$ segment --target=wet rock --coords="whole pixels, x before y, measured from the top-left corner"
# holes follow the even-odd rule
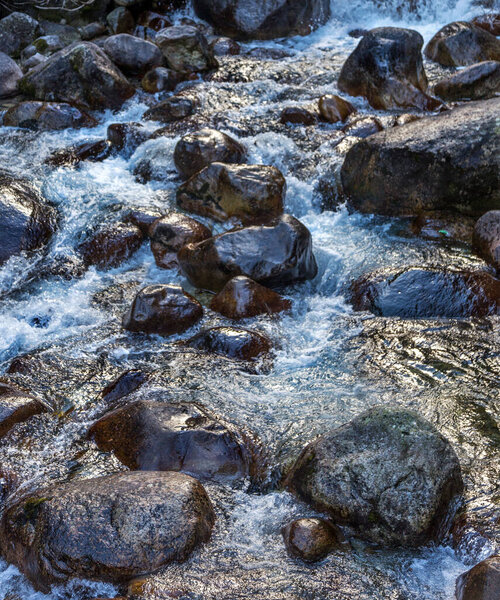
[[[180,96],[173,96],[148,109],[145,113],[143,117],[146,120],[152,120],[164,123],[168,123],[184,119],[194,113],[194,102],[188,98]]]
[[[343,128],[343,132],[348,135],[363,138],[365,138],[381,131],[384,129],[382,124],[378,118],[370,116],[356,118],[350,122]]]
[[[120,376],[105,387],[100,394],[100,399],[107,404],[111,406],[123,398],[129,395],[138,389],[148,381],[148,375],[140,370],[135,369],[133,370],[129,370],[121,374]]]
[[[294,107],[288,107],[283,110],[280,117],[280,122],[284,124],[295,124],[312,125],[316,124],[317,120],[317,116],[312,112],[306,109],[301,107],[296,106]]]
[[[167,62],[168,66],[175,71],[186,73],[191,73],[202,72],[217,68],[218,64],[205,36],[196,28],[190,26],[176,26],[163,29],[158,34],[155,41],[158,46],[161,50]]]
[[[166,336],[182,333],[191,327],[203,317],[203,310],[201,304],[179,286],[171,285],[151,285],[142,289],[136,296],[131,307],[123,319],[123,327],[129,331]]]
[[[101,110],[107,108],[119,108],[123,102],[134,94],[134,88],[100,48],[90,42],[77,42],[52,55],[48,60],[34,68],[22,78],[19,84],[20,90],[28,96],[41,100],[66,102],[90,109]],[[63,80],[65,85],[60,85]]]
[[[216,327],[202,331],[187,341],[187,345],[195,349],[228,357],[234,359],[246,361],[254,361],[269,354],[271,348],[271,344],[268,338],[256,332],[245,329],[239,329],[225,326],[227,327]]]
[[[428,84],[422,61],[421,50],[423,43],[423,37],[416,31],[391,27],[382,27],[371,30],[362,38],[357,47],[343,65],[337,85],[341,91],[352,96],[364,96],[375,109],[412,108],[423,110],[434,110],[441,105],[439,101],[427,95]]]
[[[226,37],[217,37],[211,41],[209,45],[215,56],[230,56],[239,55],[241,51],[240,45],[234,40],[230,38]]]
[[[289,473],[286,483],[290,489],[302,499],[331,514],[335,521],[350,526],[360,537],[379,544],[414,546],[425,543],[432,539],[441,539],[447,515],[456,496],[461,493],[463,486],[459,462],[449,442],[429,423],[414,412],[394,407],[376,407],[365,412],[347,424],[323,435],[306,446]]]
[[[120,583],[142,574],[156,570],[169,562],[185,560],[199,544],[208,540],[215,518],[209,498],[200,482],[184,474],[171,472],[126,472],[98,478],[76,481],[52,486],[31,494],[8,508],[1,522],[3,554],[9,562],[16,564],[38,590],[49,592],[51,583],[58,583],[74,577],[95,579]]]
[[[455,595],[457,600],[498,600],[498,596],[500,588],[500,556],[494,555],[484,560],[465,573],[459,576],[456,582],[456,590]]]
[[[239,319],[253,317],[262,314],[274,314],[291,309],[291,302],[272,290],[263,286],[244,276],[238,276],[228,281],[219,293],[211,300],[210,309],[232,319]]]
[[[178,143],[175,148],[174,157],[176,168],[183,177],[188,178],[200,171],[205,167],[214,162],[218,162],[234,164],[240,164],[244,162],[246,158],[246,152],[243,146],[238,142],[229,136],[221,132],[210,129],[204,129],[200,131],[185,135]]]
[[[192,243],[197,243],[210,238],[212,234],[209,229],[202,224],[186,215],[174,212],[170,213],[154,221],[148,229],[148,234],[151,239],[151,247],[157,267],[169,269],[178,267],[177,254],[180,249],[187,244]]]
[[[174,403],[170,401],[156,401],[140,400],[126,405],[106,414],[91,426],[88,435],[94,439],[100,450],[113,453],[125,465],[132,470],[157,471],[181,471],[197,478],[221,481],[225,482],[257,475],[261,466],[258,462],[258,451],[251,436],[195,403]]]
[[[177,205],[187,211],[223,222],[231,218],[237,218],[244,223],[259,222],[265,222],[283,213],[283,204],[286,191],[286,181],[280,171],[275,167],[261,165],[236,165],[214,162],[194,175],[179,188],[177,194]]]
[[[33,42],[39,34],[40,29],[38,21],[26,14],[21,12],[13,12],[0,21],[0,51],[14,57],[19,56],[21,50]]]
[[[456,101],[469,99],[476,100],[492,98],[500,94],[500,62],[494,61],[486,61],[467,67],[440,81],[434,86],[434,90],[437,95],[447,101]]]
[[[134,17],[128,9],[124,7],[117,7],[107,15],[106,19],[109,29],[112,34],[129,34],[133,32],[135,25]]]
[[[31,251],[40,248],[49,241],[56,228],[56,214],[53,208],[46,205],[36,191],[26,182],[20,181],[0,172],[0,229],[1,233],[0,248],[0,266],[13,256],[25,251]]]
[[[495,36],[500,36],[500,13],[486,13],[486,14],[476,17],[471,21],[471,23],[487,31]]]
[[[65,254],[58,254],[52,259],[43,275],[50,277],[57,277],[69,281],[72,279],[82,277],[86,271],[86,267],[82,259],[78,256]]]
[[[0,51],[0,98],[8,97],[18,93],[18,86],[19,82],[23,76],[23,74],[17,63],[6,54]]]
[[[127,123],[114,123],[108,126],[107,133],[107,139],[113,148],[119,151],[126,150],[127,154],[132,154],[138,146],[151,137],[151,133],[146,129],[142,123],[134,122]]]
[[[237,229],[216,236],[199,243],[186,245],[178,252],[178,259],[183,271],[190,281],[197,287],[218,292],[232,278],[239,275],[245,275],[262,284],[271,287],[282,286],[292,283],[314,278],[317,273],[317,265],[312,250],[312,239],[309,231],[300,221],[289,215],[284,215],[268,224]]]
[[[340,529],[325,519],[317,518],[301,518],[291,522],[283,528],[282,533],[286,547],[290,555],[297,557],[307,562],[315,562],[321,560],[334,550],[342,546],[344,539]]]
[[[69,166],[76,166],[81,162],[86,160],[96,162],[104,160],[111,154],[112,146],[108,140],[100,140],[88,142],[75,146],[55,151],[46,159],[45,163],[54,167]]]
[[[330,123],[342,122],[346,120],[352,113],[356,112],[354,106],[339,96],[337,95],[325,95],[320,98],[318,105],[321,118]]]
[[[158,32],[163,29],[171,26],[172,24],[165,14],[161,14],[157,12],[151,11],[145,11],[139,15],[138,20],[138,25],[151,29],[156,32]]]
[[[500,62],[500,41],[494,35],[471,23],[459,21],[448,24],[442,28],[428,43],[424,52],[426,57],[445,66],[465,66],[484,61],[494,60]]]
[[[12,385],[0,380],[0,438],[4,437],[12,428],[15,424],[23,422],[35,415],[47,412],[47,407],[39,400],[33,397]]]
[[[181,79],[178,73],[170,69],[163,67],[157,67],[147,72],[142,79],[141,84],[142,88],[147,92],[151,94],[163,91],[173,91],[179,83]]]
[[[287,51],[282,48],[270,47],[256,47],[252,48],[245,52],[245,55],[259,60],[266,61],[275,61],[290,57],[292,55]]]
[[[464,318],[473,316],[482,317],[489,315],[500,314],[500,281],[485,271],[443,271],[431,268],[410,267],[400,271],[380,271],[363,276],[352,284],[352,302],[355,310],[367,310],[385,317],[398,316],[404,318]]]
[[[349,150],[341,170],[342,184],[352,207],[362,212],[398,215],[413,215],[423,211],[437,210],[454,211],[479,217],[489,210],[498,209],[500,201],[500,142],[497,132],[497,119],[500,108],[500,98],[466,104],[434,117],[428,117],[406,125],[389,129],[359,142]]]
[[[89,41],[101,36],[105,35],[107,30],[105,24],[98,22],[94,22],[86,25],[80,28],[79,32],[82,40]]]
[[[104,269],[118,266],[123,262],[129,259],[141,246],[143,239],[142,232],[134,225],[130,223],[115,223],[110,225],[105,225],[89,238],[79,245],[78,252],[87,266],[93,265],[100,269]]]
[[[130,211],[125,217],[124,222],[129,222],[133,224],[139,228],[142,233],[144,237],[149,237],[149,229],[152,224],[158,219],[162,216],[160,211],[156,209],[145,209],[140,208]]]
[[[478,220],[474,228],[473,241],[474,246],[481,256],[494,265],[499,272],[500,270],[500,210],[494,210],[486,213]]]
[[[92,117],[83,111],[69,104],[63,103],[32,101],[25,101],[8,109],[4,115],[3,122],[4,126],[8,126],[24,128],[40,131],[60,130],[70,128],[93,127],[97,125],[97,121]]]
[[[148,41],[143,40],[125,33],[109,36],[103,44],[102,48],[115,64],[124,72],[128,74],[143,74],[150,69],[156,67],[161,66],[163,59],[161,52],[156,45]]]
[[[242,40],[257,39],[269,39],[295,35],[307,35],[314,29],[327,21],[330,15],[330,4],[328,0],[311,0],[297,1],[273,0],[264,4],[258,0],[194,0],[194,6],[198,16],[207,21],[216,28],[219,33]]]

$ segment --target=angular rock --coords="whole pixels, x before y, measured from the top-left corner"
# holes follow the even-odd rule
[[[458,577],[456,584],[456,590],[455,594],[457,600],[498,600],[500,587],[500,555],[494,555],[482,561],[471,569]]]
[[[69,104],[63,103],[32,101],[25,101],[8,109],[4,115],[3,122],[4,126],[8,126],[25,128],[37,131],[43,131],[60,130],[70,128],[93,127],[97,125],[97,121],[92,117],[83,111]]]
[[[19,56],[21,50],[30,44],[38,37],[40,29],[38,21],[26,14],[21,12],[13,12],[0,21],[0,51],[14,57]]]
[[[102,48],[115,64],[125,73],[137,75],[138,74],[143,74],[150,69],[162,65],[163,59],[161,52],[156,45],[148,41],[143,40],[125,33],[109,36],[103,44]]]
[[[194,175],[177,190],[177,205],[187,211],[223,222],[231,218],[237,218],[244,223],[259,222],[264,222],[283,214],[283,204],[286,192],[286,180],[276,167],[260,165],[237,165],[214,162]]]
[[[317,123],[317,116],[310,111],[304,108],[296,106],[297,107],[288,107],[283,110],[280,117],[280,122],[284,124],[294,124],[313,125]]]
[[[162,91],[173,91],[182,79],[176,71],[163,67],[156,67],[145,74],[141,81],[141,85],[144,90],[149,93],[156,93]]]
[[[365,138],[381,131],[384,129],[382,124],[378,118],[371,116],[356,118],[350,122],[341,130],[348,135],[363,138]]]
[[[23,422],[35,415],[47,412],[47,407],[38,399],[30,396],[26,393],[12,385],[4,382],[0,382],[0,438],[4,437],[17,423]]]
[[[191,73],[202,72],[216,68],[218,64],[205,36],[197,28],[190,26],[174,26],[163,29],[159,32],[155,41],[162,52],[167,62],[168,66],[175,71],[186,73]]]
[[[128,370],[120,375],[119,377],[111,382],[103,389],[99,395],[101,400],[107,404],[110,405],[116,404],[118,401],[134,392],[148,381],[148,375],[140,370]]]
[[[18,93],[18,86],[19,82],[23,76],[23,74],[16,62],[5,53],[0,51],[0,98],[8,97]]]
[[[500,13],[486,13],[486,14],[476,17],[471,21],[473,24],[487,31],[495,36],[500,36]]]
[[[86,266],[94,265],[100,269],[104,269],[118,266],[123,262],[129,259],[141,246],[143,239],[143,235],[139,228],[130,223],[114,223],[101,228],[89,238],[79,245],[78,252],[82,258]]]
[[[494,265],[499,272],[500,270],[500,210],[494,210],[486,213],[477,221],[474,229],[473,242],[475,248],[483,258]]]
[[[267,355],[271,349],[271,344],[268,338],[256,332],[245,329],[239,329],[225,326],[227,327],[216,327],[202,331],[187,341],[187,345],[191,347],[205,352],[212,353],[239,360],[248,361],[254,361]]]
[[[416,546],[432,540],[441,540],[446,519],[456,496],[462,492],[463,486],[459,462],[450,444],[431,424],[414,412],[399,408],[381,406],[370,409],[342,427],[328,432],[306,446],[288,475],[286,485],[303,500],[330,514],[336,522],[348,525],[362,538],[378,544]]]
[[[355,108],[349,102],[337,95],[325,95],[320,98],[318,105],[321,118],[330,123],[335,123],[341,121],[345,121],[352,113],[356,112]]]
[[[500,94],[500,62],[494,61],[485,61],[465,68],[444,79],[440,80],[434,87],[434,91],[438,96],[446,101],[473,100],[478,100],[492,98]]]
[[[134,577],[154,571],[171,562],[185,560],[199,544],[209,539],[215,518],[211,503],[201,483],[185,474],[170,472],[125,472],[108,476],[65,483],[49,487],[25,497],[7,509],[1,523],[1,543],[3,554],[8,561],[16,564],[38,590],[49,593],[51,584],[63,582],[71,578],[84,578],[123,583]]]
[[[98,22],[94,22],[88,24],[79,29],[81,39],[85,41],[89,41],[98,37],[105,35],[106,31],[107,31],[106,26],[102,23]]]
[[[89,142],[55,151],[45,160],[45,163],[51,166],[56,167],[66,166],[71,167],[76,166],[81,162],[86,160],[96,162],[104,160],[111,154],[112,146],[108,140],[98,140]]]
[[[169,123],[181,120],[193,114],[194,110],[194,103],[188,98],[180,96],[173,96],[147,110],[143,116],[144,120],[152,120],[164,123]]]
[[[109,29],[112,34],[129,34],[133,32],[135,24],[134,18],[131,12],[127,8],[120,6],[117,7],[107,15],[106,19]]]
[[[497,121],[500,108],[500,98],[470,103],[434,117],[428,117],[406,125],[389,129],[359,142],[349,150],[341,170],[342,185],[352,207],[362,212],[392,215],[414,215],[423,211],[440,210],[456,211],[473,216],[480,216],[489,210],[500,208],[500,139],[497,132]]]
[[[286,547],[290,555],[297,557],[307,562],[316,562],[323,559],[332,551],[342,546],[344,539],[340,529],[325,519],[317,518],[301,518],[291,522],[282,529],[282,533]]]
[[[268,224],[236,229],[216,236],[199,243],[186,245],[178,252],[178,259],[183,271],[190,281],[197,287],[218,292],[232,278],[239,275],[245,275],[262,284],[271,287],[281,286],[314,278],[317,273],[317,265],[312,250],[312,239],[309,231],[300,221],[289,215],[284,215]]]

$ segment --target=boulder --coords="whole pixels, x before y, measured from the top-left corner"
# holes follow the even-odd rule
[[[97,22],[93,22],[86,25],[80,28],[79,32],[82,40],[89,41],[106,34],[107,29],[104,23]]]
[[[112,146],[108,140],[100,140],[96,141],[92,141],[55,151],[45,160],[45,164],[55,167],[63,167],[61,166],[72,167],[77,166],[80,162],[88,160],[88,161],[97,162],[104,160],[111,154]]]
[[[128,123],[113,123],[108,126],[107,133],[107,139],[113,148],[119,151],[125,151],[130,156],[136,149],[136,148],[151,137],[151,133],[146,129],[142,123],[136,122],[130,122]]]
[[[157,67],[162,65],[163,59],[161,52],[157,46],[149,41],[143,40],[128,34],[124,33],[108,37],[103,43],[102,48],[110,58],[124,73],[136,75],[143,74],[152,68]]]
[[[171,21],[168,18],[165,14],[161,14],[157,12],[146,10],[139,15],[138,20],[138,25],[157,32],[172,25]]]
[[[421,318],[456,318],[481,317],[500,314],[500,281],[485,271],[444,271],[433,268],[410,267],[399,271],[383,270],[360,277],[351,286],[351,300],[355,310],[367,310],[384,317]]]
[[[344,543],[344,538],[339,528],[332,523],[324,519],[318,518],[301,518],[291,522],[282,529],[282,533],[286,547],[290,555],[301,559],[307,562],[316,562],[324,558],[335,549],[341,548]]]
[[[357,111],[352,105],[344,99],[337,95],[325,95],[320,98],[318,104],[319,112],[322,119],[330,123],[343,122],[352,114]]]
[[[197,287],[218,292],[232,278],[239,275],[245,275],[262,284],[271,287],[277,287],[314,278],[317,273],[317,266],[312,249],[312,239],[309,231],[300,221],[289,215],[284,215],[268,224],[235,229],[198,243],[185,245],[178,253],[178,259],[183,271],[190,281]]]
[[[454,211],[474,216],[480,216],[489,210],[500,208],[500,139],[497,132],[497,121],[500,108],[500,97],[479,102],[472,102],[436,116],[424,118],[371,136],[353,146],[347,154],[341,170],[341,177],[344,190],[352,207],[362,212],[392,215],[412,215],[431,210]]]
[[[471,22],[475,25],[487,31],[495,36],[500,36],[500,13],[488,13],[475,17]]]
[[[151,247],[157,267],[169,269],[178,267],[177,254],[180,249],[187,244],[192,243],[197,243],[210,238],[212,234],[209,229],[202,224],[188,216],[180,213],[171,212],[154,221],[150,226],[148,230],[148,234],[151,239]]]
[[[170,69],[163,67],[157,67],[152,69],[145,74],[141,81],[141,85],[144,90],[145,91],[152,94],[163,91],[173,91],[180,82],[181,80],[179,73]]]
[[[23,74],[16,62],[5,53],[0,51],[0,98],[9,97],[18,93],[18,86],[19,82],[23,76]]]
[[[310,111],[304,108],[297,106],[287,107],[281,112],[280,121],[283,124],[300,124],[308,126],[313,125],[317,123],[317,115]]]
[[[87,267],[93,265],[101,269],[104,269],[118,266],[123,262],[129,259],[141,246],[143,239],[143,235],[139,228],[131,223],[114,223],[105,225],[79,245],[78,252]]]
[[[245,276],[239,276],[233,278],[227,282],[220,292],[213,297],[210,303],[210,309],[232,319],[239,319],[252,317],[263,314],[273,314],[289,310],[291,309],[291,301],[284,298],[279,294],[274,291],[259,284]]]
[[[459,576],[456,582],[456,590],[455,594],[457,600],[498,600],[500,587],[500,555],[494,555],[482,561],[471,569]]]
[[[442,80],[435,84],[434,91],[438,96],[446,101],[473,100],[478,100],[492,98],[500,94],[500,62],[494,61],[485,61],[465,68]]]
[[[271,348],[271,344],[268,338],[254,331],[224,326],[225,327],[216,327],[202,331],[191,338],[187,341],[187,345],[198,350],[223,356],[233,359],[247,361],[254,361],[269,354]]]
[[[348,525],[360,537],[377,544],[414,546],[441,539],[455,498],[462,492],[463,486],[459,462],[449,442],[428,422],[415,412],[395,407],[378,406],[367,411],[340,428],[331,430],[305,447],[287,477],[286,484],[291,491],[318,509],[329,513],[336,522]]]
[[[500,40],[486,30],[468,22],[458,21],[449,24],[442,28],[429,42],[425,48],[425,56],[429,59],[445,66],[465,66],[488,60],[500,61]]]
[[[203,317],[203,310],[201,304],[179,286],[173,285],[151,285],[142,289],[136,296],[129,310],[123,318],[123,327],[129,331],[166,336],[182,333],[191,327]]]
[[[198,16],[207,21],[221,34],[241,40],[258,39],[270,39],[295,35],[306,35],[320,25],[324,24],[330,18],[330,0],[273,0],[263,3],[259,0],[194,0],[194,6]]]
[[[0,381],[0,438],[4,437],[12,428],[15,424],[23,422],[35,415],[47,412],[47,407],[39,400],[31,396],[22,390],[4,381]]]
[[[0,51],[11,56],[17,57],[23,49],[34,41],[38,37],[40,29],[38,21],[26,14],[21,12],[13,12],[0,21]]]
[[[20,89],[28,96],[41,100],[66,102],[90,109],[100,110],[108,108],[115,109],[120,107],[126,99],[130,98],[134,93],[134,88],[100,48],[90,42],[77,42],[54,54],[46,61],[28,72],[20,82]],[[60,85],[63,80],[65,85]]]
[[[4,115],[3,120],[4,126],[20,127],[37,131],[43,131],[60,130],[70,128],[93,127],[97,125],[97,121],[85,112],[67,103],[44,102],[38,101],[25,101],[8,109]]]
[[[476,222],[473,237],[473,243],[475,248],[483,258],[494,265],[500,273],[500,210],[494,210],[486,213]]]
[[[164,123],[169,123],[181,120],[193,114],[194,112],[194,102],[188,98],[180,96],[172,96],[147,110],[142,117],[146,120],[158,121]]]
[[[383,131],[384,128],[381,122],[378,118],[371,116],[367,116],[354,119],[345,125],[342,131],[348,135],[361,138],[365,138],[381,131]]]
[[[38,38],[34,40],[32,45],[27,48],[23,51],[23,55],[29,48],[33,48],[37,52],[43,55],[47,56],[52,54],[57,51],[62,49],[66,45],[64,41],[57,35],[45,35]]]
[[[260,222],[265,222],[282,214],[287,182],[281,173],[276,167],[260,165],[238,165],[215,162],[209,165],[194,175],[177,190],[177,203],[179,207],[187,211],[223,222],[231,218],[240,219],[243,223]]]
[[[20,569],[38,590],[49,593],[51,584],[63,582],[71,578],[96,579],[120,584],[138,576],[154,571],[171,562],[185,560],[199,544],[209,539],[215,518],[211,503],[201,483],[186,474],[170,472],[123,472],[112,475],[70,482],[51,486],[26,496],[7,508],[1,523],[1,544],[3,556]]]
[[[130,34],[133,32],[135,25],[135,21],[133,15],[126,7],[118,6],[106,16],[106,20],[109,29],[112,34]]]
[[[168,67],[176,71],[187,74],[191,73],[202,72],[217,68],[218,64],[205,36],[196,28],[192,26],[180,26],[168,27],[160,31],[155,40],[167,62]]]
[[[125,217],[124,221],[132,223],[140,229],[144,237],[149,237],[149,228],[154,222],[162,216],[161,212],[157,209],[148,209],[138,208],[130,211]]]
[[[185,135],[177,144],[174,151],[174,161],[177,169],[182,176],[187,179],[213,162],[220,162],[234,164],[240,164],[244,162],[246,158],[246,152],[244,147],[238,142],[229,136],[221,132],[210,129],[203,129],[203,130]]]
[[[347,59],[342,68],[338,82],[339,90],[352,96],[364,96],[375,109],[414,108],[422,110],[435,110],[442,104],[427,94],[428,81],[424,70],[421,52],[423,38],[417,31],[391,27],[380,27],[367,32],[360,41],[357,47]]]

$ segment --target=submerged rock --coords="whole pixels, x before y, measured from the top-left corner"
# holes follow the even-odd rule
[[[155,42],[163,53],[169,67],[175,71],[188,74],[191,73],[202,72],[216,68],[218,64],[205,36],[196,28],[192,26],[181,26],[168,27],[160,31],[157,36]]]
[[[93,127],[97,125],[97,121],[92,117],[78,108],[66,103],[45,102],[37,101],[25,101],[8,109],[4,115],[3,120],[3,125],[31,129],[37,131],[43,131],[60,130],[70,128]]]
[[[441,539],[446,521],[455,497],[461,493],[463,486],[459,462],[450,444],[434,427],[415,412],[393,407],[376,407],[365,412],[347,424],[323,435],[306,446],[292,468],[286,480],[287,486],[303,500],[332,515],[335,521],[350,526],[360,537],[379,544],[415,546],[425,543],[432,539]]]
[[[125,33],[109,36],[103,44],[102,48],[115,64],[126,73],[135,74],[143,74],[150,69],[154,67],[161,66],[163,61],[162,53],[156,45],[148,41],[140,39]]]
[[[500,271],[500,209],[493,211],[489,211],[480,218],[475,225],[473,237],[473,243],[480,255],[495,266],[498,271]]]
[[[282,533],[286,547],[290,555],[297,557],[307,562],[316,562],[323,559],[331,552],[336,549],[341,548],[344,542],[344,538],[339,528],[325,519],[317,518],[301,518],[291,522],[282,529]]]
[[[4,437],[14,425],[25,421],[35,415],[47,412],[47,408],[41,401],[12,385],[0,380],[0,438]]]
[[[140,575],[154,571],[171,562],[185,560],[199,544],[209,539],[215,518],[210,501],[201,483],[185,474],[170,472],[128,472],[92,479],[73,481],[49,487],[25,497],[6,510],[1,523],[1,544],[4,557],[18,567],[39,591],[49,592],[51,584],[63,582],[71,578],[84,578],[121,583]]]
[[[271,348],[271,344],[268,338],[261,334],[249,330],[224,326],[222,327],[217,327],[202,331],[187,341],[187,345],[196,349],[228,357],[234,359],[248,361],[253,361],[268,354]]]
[[[492,98],[500,93],[500,62],[496,61],[485,61],[471,66],[459,71],[435,84],[434,90],[437,95],[447,101],[455,101],[468,99],[473,100],[478,100]]]
[[[0,98],[12,96],[18,93],[18,86],[19,82],[23,76],[23,73],[17,63],[6,54],[0,51]]]
[[[458,577],[456,584],[456,590],[455,594],[457,600],[498,600],[500,587],[500,556],[494,555],[482,561],[471,569]]]
[[[131,223],[114,223],[102,227],[94,234],[79,245],[78,252],[87,266],[94,265],[100,269],[104,269],[118,266],[123,262],[129,259],[141,246],[143,239],[143,235],[139,228]]]

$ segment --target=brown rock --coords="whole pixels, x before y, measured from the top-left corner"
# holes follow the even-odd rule
[[[155,209],[145,209],[139,208],[134,210],[127,214],[124,220],[128,222],[133,224],[140,229],[144,237],[149,237],[149,229],[152,224],[158,219],[162,216],[160,211]]]
[[[194,103],[188,98],[180,96],[173,96],[148,109],[145,113],[143,117],[146,120],[152,120],[164,123],[170,123],[184,119],[194,113]]]
[[[143,124],[135,122],[128,123],[113,123],[108,126],[107,133],[107,138],[113,148],[120,151],[125,150],[128,154],[132,154],[138,146],[151,137],[151,133],[147,131]]]
[[[475,25],[487,31],[495,36],[500,36],[500,13],[488,13],[474,18],[471,22]]]
[[[112,34],[129,34],[133,32],[135,24],[134,18],[131,12],[126,8],[122,6],[117,7],[108,14],[106,19],[109,29]]]
[[[484,560],[468,571],[458,577],[456,584],[456,590],[455,594],[457,600],[498,600],[500,588],[500,555],[495,555]]]
[[[365,138],[378,132],[384,129],[382,124],[378,118],[370,116],[366,116],[355,119],[347,124],[342,131],[348,135],[363,138]]]
[[[47,407],[39,400],[29,395],[11,384],[0,381],[0,438],[4,437],[14,425],[25,421],[35,415],[47,412]]]
[[[161,14],[157,12],[151,11],[143,11],[139,16],[137,21],[138,25],[151,29],[157,32],[163,29],[172,25],[171,21],[168,18],[165,14]]]
[[[351,113],[356,112],[356,109],[348,102],[339,96],[335,95],[325,95],[320,98],[318,105],[321,117],[326,121],[331,123],[335,123],[339,121],[345,121]]]
[[[156,67],[145,74],[141,81],[142,88],[147,92],[153,94],[162,91],[173,91],[183,78],[176,71],[163,67]]]
[[[78,247],[78,251],[87,266],[94,265],[102,269],[109,268],[117,266],[132,256],[140,247],[143,240],[143,236],[139,228],[130,223],[116,223],[114,224],[105,226],[90,238],[86,240]]]
[[[291,555],[299,558],[307,562],[315,562],[323,559],[331,552],[342,545],[344,539],[340,529],[325,519],[317,518],[302,518],[293,521],[283,528],[282,533],[287,550]]]
[[[499,272],[500,270],[500,210],[494,210],[486,213],[477,221],[474,229],[473,242],[474,246],[481,256],[494,265]]]
[[[440,81],[434,86],[434,90],[437,95],[447,101],[455,101],[468,99],[473,100],[492,98],[500,93],[500,62],[494,61],[485,61],[465,68]]]
[[[148,379],[148,375],[142,371],[134,369],[126,371],[123,373],[116,379],[108,384],[100,393],[100,398],[109,405],[112,405],[133,392],[146,383]]]
[[[293,107],[288,107],[283,110],[280,117],[280,122],[283,124],[300,124],[308,126],[313,125],[317,123],[317,116],[313,113],[307,109],[300,107],[297,106]]]
[[[108,140],[100,140],[98,141],[86,142],[82,144],[75,146],[55,151],[45,160],[46,164],[54,167],[67,166],[76,166],[81,162],[86,160],[94,162],[105,160],[111,154],[112,146]]]
[[[229,327],[216,327],[201,332],[188,340],[187,344],[191,347],[207,352],[225,356],[234,359],[249,361],[254,361],[268,354],[271,348],[271,343],[266,337],[258,333],[244,329],[240,329]]]
[[[201,72],[217,68],[218,64],[205,36],[197,28],[187,25],[183,26],[181,25],[166,28],[160,31],[156,37],[155,42],[161,50],[166,60],[169,67],[175,71],[188,74],[191,73]]]

